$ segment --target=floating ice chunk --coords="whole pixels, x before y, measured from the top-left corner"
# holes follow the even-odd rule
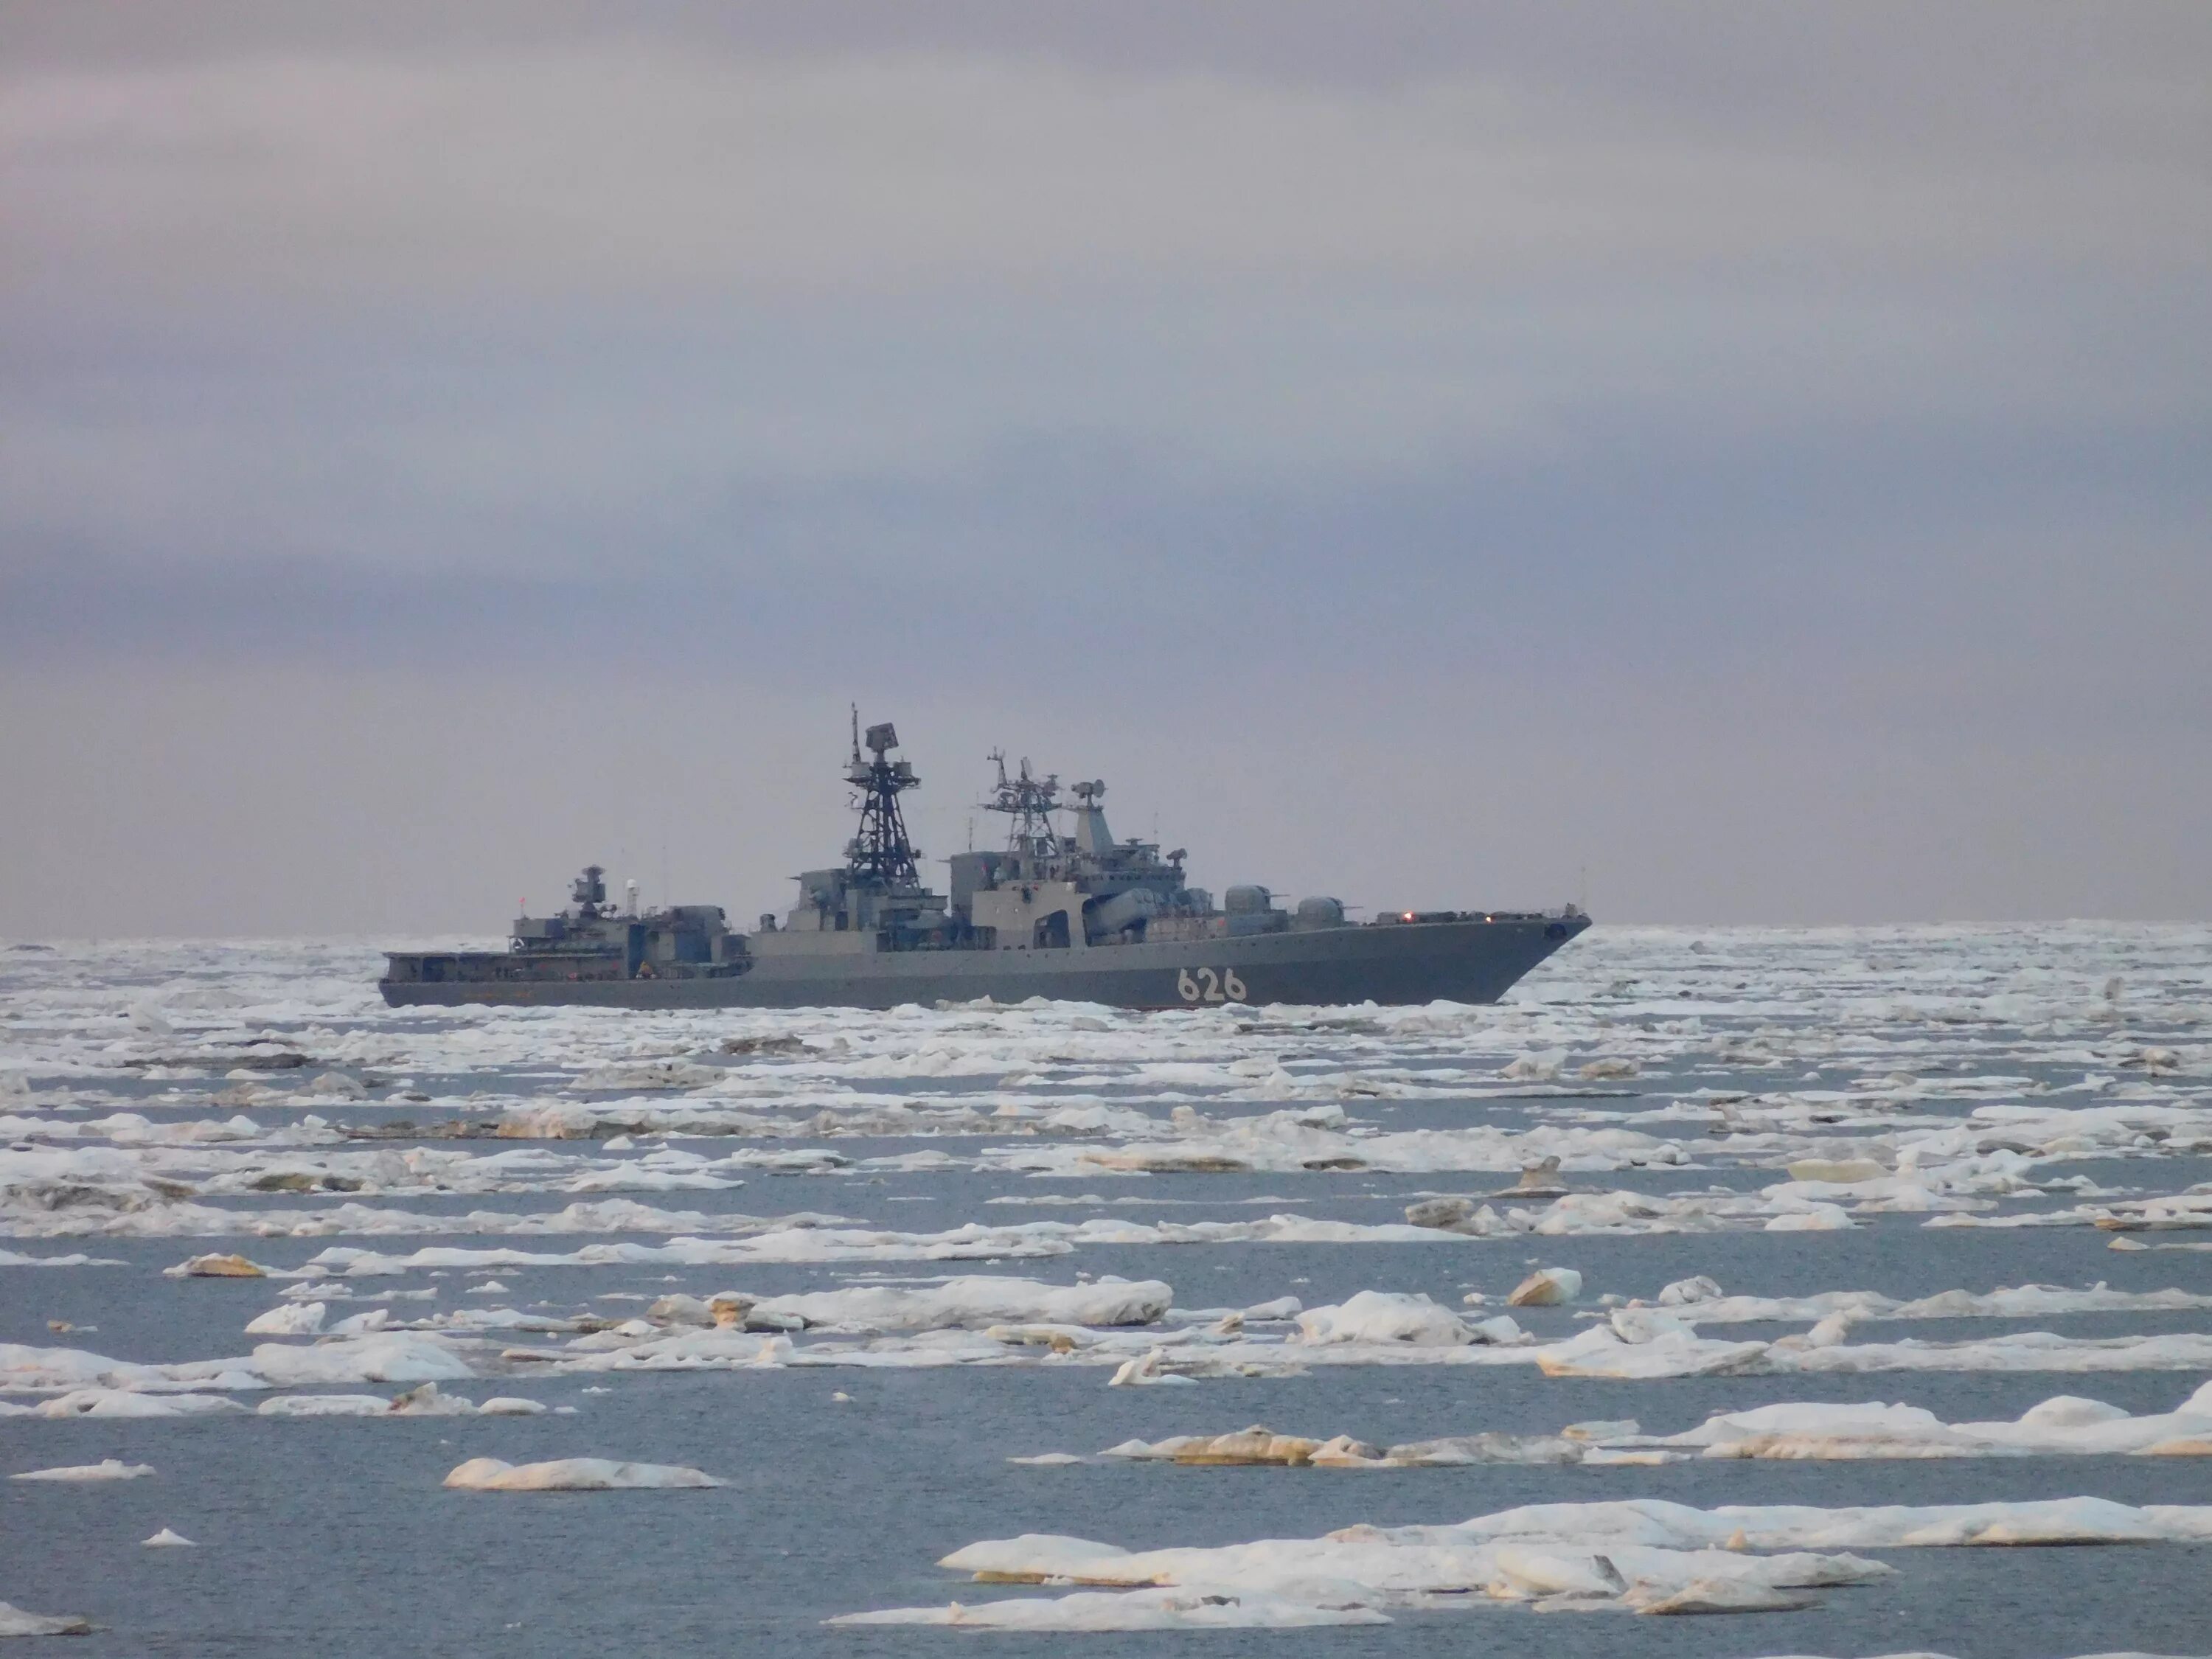
[[[1632,1305],[1613,1309],[1607,1315],[1607,1324],[1623,1341],[1634,1344],[1648,1343],[1668,1335],[1694,1334],[1692,1327],[1685,1321],[1659,1310]]]
[[[1731,1579],[1708,1577],[1697,1579],[1680,1588],[1641,1584],[1632,1588],[1622,1598],[1623,1603],[1638,1613],[1653,1614],[1727,1613],[1799,1610],[1818,1605],[1813,1598],[1794,1595],[1777,1588]]]
[[[1194,1587],[1118,1592],[1079,1591],[1057,1598],[1019,1597],[980,1603],[896,1608],[834,1617],[823,1622],[831,1626],[933,1626],[1044,1632],[1094,1632],[1233,1628],[1272,1629],[1389,1623],[1389,1616],[1364,1602],[1347,1601],[1325,1606],[1266,1590]]]
[[[2030,1544],[2198,1541],[2212,1539],[2212,1507],[2174,1505],[2135,1507],[2092,1497],[2060,1499],[1929,1506],[1895,1505],[1854,1508],[1778,1505],[1724,1506],[1707,1510],[1647,1498],[1578,1504],[1535,1505],[1499,1512],[1449,1528],[1401,1528],[1392,1536],[1410,1545],[1433,1533],[1464,1537],[1565,1535],[1676,1549],[1852,1549]]]
[[[195,1542],[168,1528],[165,1527],[156,1534],[143,1541],[144,1547],[196,1547]]]
[[[1850,1230],[1856,1225],[1847,1212],[1838,1205],[1813,1201],[1801,1210],[1772,1216],[1765,1224],[1764,1231],[1772,1232],[1839,1231]]]
[[[1519,1081],[1547,1081],[1558,1079],[1567,1058],[1565,1049],[1556,1049],[1548,1051],[1525,1053],[1501,1068],[1498,1075],[1504,1079]]]
[[[1560,1431],[1563,1437],[1578,1441],[1595,1442],[1635,1436],[1642,1432],[1639,1421],[1632,1419],[1595,1419],[1569,1425]]]
[[[1119,1367],[1108,1384],[1115,1387],[1165,1384],[1194,1384],[1195,1379],[1165,1370],[1166,1354],[1163,1348],[1155,1346],[1142,1356],[1130,1359]]]
[[[443,1246],[422,1248],[405,1255],[389,1255],[356,1247],[330,1247],[307,1265],[353,1276],[397,1274],[423,1268],[517,1267],[554,1266],[737,1266],[879,1261],[963,1260],[1057,1256],[1073,1252],[1069,1235],[1083,1235],[1083,1230],[1053,1223],[1035,1223],[995,1229],[972,1224],[937,1234],[875,1231],[838,1226],[787,1224],[742,1238],[673,1237],[659,1247],[626,1243],[594,1243],[568,1253]],[[1149,1228],[1137,1239],[1105,1237],[1097,1242],[1164,1242]],[[453,1231],[453,1218],[439,1218],[439,1231]],[[1412,1228],[1391,1228],[1392,1234],[1412,1233]]]
[[[2000,1288],[1981,1295],[1954,1290],[1899,1304],[1879,1316],[1893,1319],[1976,1316],[2019,1317],[2106,1311],[2129,1312],[2212,1307],[2212,1295],[2169,1289],[2137,1292],[2112,1291],[2101,1281],[2086,1291],[2036,1285]]]
[[[1627,1588],[1618,1570],[1605,1556],[1546,1548],[1532,1545],[1509,1545],[1497,1548],[1491,1557],[1492,1570],[1504,1582],[1501,1587],[1527,1598],[1559,1595],[1609,1597],[1619,1594]]]
[[[1881,1164],[1870,1159],[1803,1158],[1789,1163],[1785,1167],[1793,1182],[1847,1184],[1876,1181],[1892,1173]]]
[[[465,1399],[441,1393],[435,1382],[426,1382],[398,1395],[388,1397],[374,1395],[289,1395],[265,1400],[257,1409],[259,1415],[276,1417],[453,1417],[482,1415],[536,1415],[548,1409],[538,1401],[511,1397],[497,1397],[476,1406]]]
[[[2108,1403],[2076,1396],[2057,1395],[2025,1411],[2019,1420],[2021,1425],[2041,1429],[2076,1429],[2127,1419],[2130,1413]]]
[[[1098,1586],[1244,1586],[1272,1589],[1329,1581],[1394,1595],[1482,1589],[1491,1595],[1528,1600],[1532,1586],[1500,1563],[1499,1547],[1580,1553],[1600,1574],[1599,1555],[1625,1584],[1647,1584],[1655,1597],[1712,1579],[1778,1590],[1871,1582],[1893,1569],[1856,1555],[1798,1553],[1875,1548],[2212,1540],[2212,1508],[2172,1505],[2136,1508],[2094,1498],[1978,1504],[1835,1509],[1805,1506],[1732,1506],[1707,1510],[1649,1499],[1531,1505],[1444,1526],[1347,1527],[1319,1538],[1267,1540],[1217,1547],[1163,1548],[1138,1553],[1066,1536],[1039,1535],[976,1542],[945,1558],[940,1565],[997,1583],[1072,1580]],[[1577,1568],[1556,1563],[1541,1571],[1560,1574]],[[1615,1605],[1592,1597],[1571,1605]]]
[[[1850,1310],[1839,1310],[1827,1315],[1814,1323],[1804,1336],[1807,1346],[1817,1347],[1833,1346],[1844,1342],[1856,1318]]]
[[[118,1267],[128,1265],[118,1259],[94,1258],[78,1253],[58,1256],[36,1257],[0,1249],[0,1267]]]
[[[1757,1368],[1766,1357],[1769,1345],[1755,1341],[1736,1343],[1705,1340],[1679,1330],[1656,1333],[1645,1340],[1630,1342],[1608,1325],[1596,1326],[1565,1342],[1537,1349],[1533,1358],[1546,1375],[1556,1377],[1607,1377],[1642,1380],[1738,1373]]]
[[[1457,1346],[1478,1341],[1477,1334],[1449,1310],[1425,1295],[1361,1291],[1340,1304],[1312,1308],[1298,1315],[1299,1340],[1306,1344],[1364,1343],[1401,1344],[1416,1346]]]
[[[259,1335],[312,1335],[320,1331],[328,1309],[324,1302],[315,1301],[281,1305],[260,1314],[245,1326],[246,1334]]]
[[[1444,1437],[1389,1446],[1375,1464],[1359,1465],[1316,1454],[1311,1461],[1321,1467],[1450,1467],[1494,1464],[1519,1465],[1559,1464],[1588,1461],[1587,1449],[1562,1437],[1516,1435],[1491,1431],[1463,1436]]]
[[[1073,1539],[1036,1535],[971,1545],[941,1563],[988,1582],[1076,1582],[1103,1586],[1223,1589],[1281,1594],[1322,1605],[1359,1605],[1388,1597],[1478,1591],[1493,1598],[1536,1603],[1547,1608],[1618,1608],[1632,1585],[1640,1599],[1656,1600],[1700,1583],[1740,1587],[1747,1602],[1758,1592],[1824,1584],[1862,1584],[1890,1573],[1886,1565],[1850,1555],[1749,1555],[1708,1547],[1684,1548],[1585,1537],[1569,1525],[1487,1539],[1465,1536],[1466,1528],[1347,1528],[1319,1539],[1271,1540],[1216,1548],[1168,1548],[1137,1553]],[[1729,1590],[1711,1589],[1716,1602],[1729,1598]],[[1591,1506],[1552,1506],[1567,1512]]]
[[[704,1086],[720,1081],[727,1075],[722,1069],[671,1057],[661,1060],[611,1063],[592,1069],[575,1079],[572,1086],[580,1091],[600,1092],[627,1091],[680,1091]]]
[[[392,1401],[387,1397],[373,1395],[293,1395],[276,1396],[263,1401],[255,1408],[258,1415],[278,1418],[385,1417],[396,1415]]]
[[[450,1489],[487,1492],[596,1491],[720,1487],[725,1483],[694,1468],[586,1458],[574,1458],[514,1466],[495,1458],[480,1457],[465,1462],[449,1473],[443,1484]]]
[[[1239,1432],[1212,1437],[1191,1437],[1170,1454],[1171,1462],[1202,1466],[1264,1464],[1298,1468],[1310,1461],[1321,1443],[1299,1437],[1275,1434],[1262,1425],[1255,1425]]]
[[[1139,1326],[1158,1322],[1172,1303],[1173,1289],[1164,1281],[1108,1279],[1073,1285],[1051,1285],[1028,1279],[975,1275],[951,1278],[937,1286],[915,1290],[869,1286],[766,1298],[752,1303],[744,1316],[749,1324],[789,1320],[793,1325],[850,1327],[879,1330],[981,1328],[1000,1323],[1035,1322],[1100,1327]]]
[[[131,1480],[153,1474],[155,1470],[149,1465],[127,1464],[112,1457],[94,1464],[60,1467],[11,1474],[10,1480],[19,1481],[99,1482]]]
[[[1024,1534],[1006,1540],[984,1540],[971,1544],[940,1559],[938,1565],[950,1570],[972,1572],[979,1581],[1040,1583],[1053,1578],[1073,1578],[1091,1576],[1088,1570],[1097,1563],[1127,1559],[1132,1553],[1118,1547],[1065,1534]]]
[[[1911,1340],[1879,1344],[1845,1344],[1820,1347],[1795,1347],[1784,1341],[1771,1346],[1765,1368],[1778,1371],[1860,1372],[1893,1370],[2017,1371],[2087,1372],[2212,1369],[2212,1334],[2187,1333],[2098,1339],[2067,1337],[2044,1331],[2029,1331],[1972,1341],[1946,1343]]]
[[[370,1334],[381,1330],[390,1322],[390,1310],[384,1308],[377,1308],[346,1317],[330,1328],[330,1334],[334,1336],[352,1336]]]
[[[1024,1456],[1011,1456],[1006,1460],[1010,1464],[1034,1467],[1053,1467],[1082,1463],[1085,1460],[1078,1455],[1054,1452]]]
[[[1718,1295],[1680,1302],[1670,1302],[1667,1288],[1657,1300],[1691,1324],[1820,1320],[1841,1313],[1858,1321],[1981,1317],[2014,1318],[2083,1313],[2173,1310],[2212,1306],[2212,1296],[2171,1289],[2141,1292],[2115,1291],[2101,1283],[2083,1291],[2036,1285],[2000,1288],[1983,1294],[1955,1289],[1904,1303],[1871,1291],[1830,1291],[1807,1297],[1775,1298]]]
[[[146,1419],[191,1417],[236,1413],[246,1409],[237,1402],[222,1396],[191,1394],[150,1394],[128,1389],[101,1388],[76,1389],[45,1401],[33,1410],[40,1416],[50,1418],[87,1417]]]
[[[162,1271],[165,1276],[176,1278],[189,1277],[267,1277],[270,1271],[237,1253],[202,1255]]]
[[[1583,1280],[1579,1272],[1569,1268],[1547,1267],[1529,1275],[1508,1296],[1508,1306],[1553,1306],[1571,1302],[1581,1294]]]
[[[85,1634],[93,1630],[89,1621],[80,1616],[51,1616],[36,1614],[4,1601],[0,1601],[0,1638]]]
[[[2137,1418],[2105,1402],[2063,1395],[2045,1401],[2011,1421],[1944,1423],[1925,1410],[1901,1406],[1793,1402],[1716,1415],[1697,1428],[1662,1441],[1665,1445],[1701,1448],[1708,1457],[1779,1459],[1873,1459],[2075,1454],[2083,1455],[2154,1454],[2177,1439],[2212,1433],[2212,1384],[2208,1384],[2171,1413]]]
[[[1555,1198],[1565,1195],[1570,1189],[1559,1180],[1562,1158],[1556,1153],[1545,1158],[1539,1163],[1522,1169],[1517,1180],[1512,1186],[1495,1191],[1490,1196],[1501,1199],[1523,1199]]]
[[[289,1387],[362,1382],[418,1382],[466,1379],[474,1372],[453,1349],[437,1338],[409,1333],[384,1333],[372,1335],[328,1340],[310,1347],[268,1343],[256,1347],[252,1354],[252,1367],[273,1387]]]
[[[1452,1231],[1474,1231],[1471,1226],[1477,1212],[1474,1200],[1467,1197],[1449,1196],[1421,1200],[1405,1207],[1404,1215],[1410,1224]]]

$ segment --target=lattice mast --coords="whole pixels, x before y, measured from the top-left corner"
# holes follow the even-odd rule
[[[1011,820],[1006,847],[1016,875],[1022,878],[1043,878],[1056,870],[1060,858],[1060,840],[1051,815],[1059,809],[1057,774],[1035,778],[1028,757],[1021,758],[1017,776],[1008,778],[1004,751],[994,749],[988,757],[998,770],[992,799],[981,804],[988,810],[1006,815]]]
[[[852,714],[853,742],[847,778],[854,791],[852,805],[860,816],[860,830],[847,847],[848,875],[855,882],[887,887],[919,886],[918,853],[908,840],[898,796],[921,781],[908,762],[889,760],[887,752],[899,745],[895,727],[890,721],[869,726],[863,738],[854,705]],[[864,741],[869,755],[863,757]]]

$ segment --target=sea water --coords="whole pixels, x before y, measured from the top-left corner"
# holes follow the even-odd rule
[[[1743,1296],[1872,1290],[1896,1298],[2029,1284],[2212,1292],[2212,1252],[2111,1246],[2212,1242],[2212,1231],[2098,1227],[2188,1214],[2212,1164],[2212,932],[2082,925],[2037,929],[1595,930],[1492,1009],[1234,1009],[1146,1016],[1082,1006],[628,1015],[601,1011],[384,1010],[363,944],[135,942],[0,951],[0,1251],[121,1264],[0,1267],[1,1409],[0,1473],[122,1460],[155,1473],[100,1484],[0,1481],[0,1600],[94,1621],[84,1654],[365,1654],[1058,1652],[1424,1654],[1462,1643],[1503,1653],[2060,1655],[2210,1651],[2212,1551],[2203,1544],[1872,1550],[1894,1577],[1814,1593],[1806,1610],[1686,1619],[1547,1613],[1482,1594],[1377,1601],[1390,1623],[1305,1630],[1045,1634],[823,1626],[836,1614],[1063,1592],[971,1583],[935,1563],[976,1540],[1060,1533],[1142,1550],[1459,1521],[1524,1505],[1654,1497],[1691,1506],[1936,1504],[2094,1497],[2134,1505],[2212,1505],[2212,1460],[2182,1456],[2046,1456],[1407,1468],[1190,1468],[1098,1459],[1117,1443],[1244,1428],[1390,1443],[1632,1418],[1653,1436],[1779,1400],[1904,1402],[1953,1423],[2007,1419],[2061,1393],[2162,1413],[2207,1380],[2204,1370],[1973,1368],[1575,1380],[1419,1354],[1302,1355],[1294,1322],[1255,1321],[1255,1375],[1211,1374],[1176,1320],[1098,1337],[1136,1353],[1160,1338],[1190,1382],[1116,1389],[1096,1353],[905,1329],[793,1330],[759,1363],[594,1370],[621,1334],[431,1331],[472,1373],[446,1394],[538,1401],[543,1415],[271,1418],[252,1379],[116,1378],[115,1395],[229,1396],[247,1410],[191,1418],[44,1417],[61,1348],[159,1369],[284,1344],[343,1355],[343,1340],[246,1336],[254,1316],[323,1289],[331,1320],[380,1309],[400,1324],[478,1309],[627,1321],[662,1297],[927,1285],[950,1275],[1165,1280],[1179,1310],[1335,1304],[1364,1289],[1425,1295],[1470,1319],[1492,1316],[1534,1265],[1580,1272],[1576,1304],[1510,1310],[1536,1347],[1697,1274]],[[235,1252],[282,1275],[335,1249],[528,1252],[838,1234],[877,1238],[835,1259],[432,1266],[308,1279],[167,1276],[190,1256]],[[476,1458],[615,1458],[696,1467],[724,1483],[710,1490],[492,1494],[445,1489],[447,1471]],[[2186,1309],[1867,1324],[1847,1341],[1969,1344],[2027,1329],[2082,1339],[2212,1333],[2212,1313]],[[1562,1200],[1492,1198],[1550,1146],[1574,1194],[1642,1194],[1675,1206],[1653,1224],[1587,1229]],[[1402,1237],[1407,1206],[1442,1193],[1489,1204],[1498,1231]],[[1864,1155],[1893,1182],[1808,1196],[1786,1165]],[[394,1395],[411,1384],[366,1378],[288,1392]],[[1773,1340],[1802,1322],[1703,1328],[1702,1336]],[[283,1048],[307,1065],[234,1072],[224,1061]],[[1769,1231],[1822,1204],[1848,1224]],[[1006,1255],[962,1253],[970,1224],[1009,1244]],[[1139,1242],[1073,1238],[1066,1229],[1109,1222]],[[1278,1237],[1192,1236],[1279,1218]],[[523,1231],[572,1206],[584,1231]],[[145,1549],[167,1527],[198,1547]]]

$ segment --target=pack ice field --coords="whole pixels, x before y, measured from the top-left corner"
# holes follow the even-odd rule
[[[668,1652],[1058,1651],[1085,1633],[1144,1632],[1148,1651],[1240,1654],[1289,1626],[1310,1652],[1407,1655],[1475,1638],[1508,1653],[2203,1653],[2212,1516],[2212,929],[2086,924],[2033,927],[1591,931],[1490,1006],[1206,1004],[1147,1012],[1044,1000],[855,1009],[386,1006],[374,983],[389,941],[15,944],[0,965],[0,1633],[76,1633],[83,1653],[548,1652],[624,1642]]]

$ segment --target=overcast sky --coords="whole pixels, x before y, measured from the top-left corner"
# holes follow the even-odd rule
[[[913,816],[931,855],[964,846],[994,744],[1067,777],[1103,776],[1115,830],[1189,848],[1195,874],[1373,906],[1589,902],[1601,920],[1811,921],[2212,915],[2212,6],[2111,4],[118,4],[0,3],[0,935],[500,931],[520,897],[545,908],[582,861],[750,917],[842,846],[845,710],[896,720],[924,782]]]

